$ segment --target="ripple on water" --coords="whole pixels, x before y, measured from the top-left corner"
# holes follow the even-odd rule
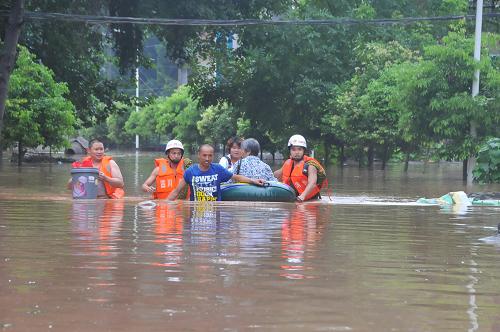
[[[41,321],[60,326],[71,324],[77,329],[90,331],[90,325],[80,317],[93,317],[102,329],[115,330],[130,328],[164,328],[166,315],[173,330],[271,329],[297,331],[361,331],[462,329],[473,324],[494,321],[500,293],[495,282],[500,274],[498,263],[499,247],[478,240],[492,235],[498,222],[498,209],[469,209],[461,220],[454,213],[430,206],[358,204],[224,204],[205,205],[188,203],[160,204],[145,210],[133,202],[99,202],[82,204],[67,202],[0,201],[0,288],[0,310],[8,323],[22,330],[36,329]],[[15,306],[29,308],[32,303],[40,303],[44,311],[34,320],[17,311]],[[64,309],[56,309],[63,302]]]

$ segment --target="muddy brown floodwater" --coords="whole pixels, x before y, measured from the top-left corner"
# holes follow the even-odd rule
[[[500,219],[500,208],[491,207],[445,208],[413,204],[418,197],[436,197],[451,191],[464,190],[459,164],[412,164],[407,175],[402,174],[401,165],[392,165],[385,171],[348,167],[343,170],[330,168],[333,198],[306,204],[225,202],[213,204],[146,202],[149,198],[140,192],[139,187],[152,170],[153,155],[118,154],[116,159],[125,175],[128,199],[121,201],[102,200],[72,201],[64,187],[69,175],[69,165],[27,165],[19,169],[4,160],[0,165],[0,330],[7,331],[500,331],[500,240],[485,242],[479,239],[494,234]],[[500,191],[499,185],[486,187],[476,185],[471,191]]]

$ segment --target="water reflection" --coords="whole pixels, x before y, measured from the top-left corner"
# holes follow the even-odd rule
[[[117,200],[93,200],[85,201],[74,201],[72,207],[72,214],[71,218],[73,231],[76,235],[75,239],[78,241],[78,248],[82,249],[85,254],[89,255],[106,256],[113,257],[117,255],[117,243],[123,220],[125,203]]]
[[[250,329],[300,331],[354,330],[359,331],[492,330],[498,330],[500,297],[497,285],[499,248],[477,240],[496,232],[498,209],[473,206],[464,217],[435,207],[409,206],[363,206],[323,204],[235,203],[198,204],[189,202],[136,204],[102,200],[73,202],[0,200],[0,324],[12,324],[14,330],[45,330],[50,324],[62,330],[162,330],[168,322],[170,330],[245,331]]]
[[[92,291],[88,295],[87,300],[91,302],[108,302],[112,300],[112,288],[116,285],[115,278],[118,268],[119,242],[121,239],[120,235],[124,218],[124,214],[125,202],[117,200],[93,200],[85,201],[74,201],[72,205],[71,224],[71,229],[74,235],[74,256],[83,257],[83,260],[78,260],[74,268],[89,272],[82,275],[88,278],[87,285],[88,289]]]
[[[181,262],[183,254],[183,238],[184,218],[182,208],[182,202],[180,202],[178,206],[173,206],[164,202],[162,202],[157,205],[155,209],[150,211],[154,214],[154,242],[160,246],[154,251],[154,255],[158,258],[158,262],[152,264],[156,266],[167,267],[177,267]]]
[[[305,270],[313,267],[306,267],[306,260],[313,259],[315,254],[317,242],[320,240],[323,233],[324,224],[319,221],[324,219],[318,217],[319,205],[307,205],[300,204],[292,211],[290,217],[283,221],[281,235],[282,257],[287,261],[281,267],[284,271],[281,275],[289,279],[301,279],[305,278]]]

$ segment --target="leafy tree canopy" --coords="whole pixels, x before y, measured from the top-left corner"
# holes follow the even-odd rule
[[[72,132],[76,119],[74,113],[74,106],[66,97],[68,93],[67,85],[63,83],[57,83],[51,70],[35,61],[35,56],[21,46],[15,69],[11,76],[9,98],[6,105],[5,127],[2,138],[7,144],[18,143],[22,155],[23,148],[40,146],[63,147],[66,143],[66,136]]]

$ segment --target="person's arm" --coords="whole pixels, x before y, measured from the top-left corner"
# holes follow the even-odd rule
[[[122,175],[119,166],[112,160],[110,161],[111,171],[112,177],[106,176],[103,172],[99,172],[99,179],[103,181],[107,181],[112,187],[117,188],[122,188],[124,187],[124,183]]]
[[[268,181],[277,181],[277,180],[272,171],[272,170],[269,165],[266,164],[265,167],[265,180]]]
[[[151,174],[142,185],[142,190],[145,192],[153,193],[155,190],[155,188],[151,186],[155,181],[159,171],[159,167],[155,167],[152,172]]]
[[[68,182],[67,183],[67,188],[68,190],[72,190],[73,189],[72,178],[69,178]]]
[[[315,166],[309,165],[308,168],[308,182],[305,189],[303,193],[297,197],[297,201],[302,202],[303,202],[310,193],[314,188],[316,186],[317,180],[317,170]]]
[[[274,176],[275,177],[280,181],[282,181],[283,169],[283,167],[281,167],[281,168],[273,172]]]
[[[259,179],[251,179],[245,176],[241,175],[233,175],[231,178],[232,180],[236,182],[240,182],[249,183],[262,186],[265,182],[265,180]]]
[[[168,195],[167,200],[170,201],[176,200],[180,192],[186,185],[184,178],[182,178],[176,188]]]

